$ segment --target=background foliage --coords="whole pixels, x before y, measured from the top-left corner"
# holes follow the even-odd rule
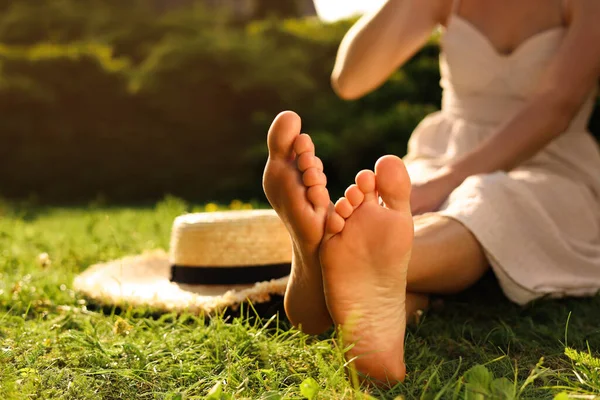
[[[89,0],[85,2],[70,0],[34,3],[3,0],[0,4],[0,166],[0,194],[10,197],[35,196],[43,202],[85,201],[101,196],[112,201],[153,200],[169,193],[195,201],[235,198],[263,200],[260,178],[266,155],[264,138],[272,118],[282,109],[293,109],[303,117],[304,129],[314,137],[334,190],[345,187],[360,168],[369,168],[382,153],[404,154],[410,132],[425,115],[439,107],[440,93],[437,63],[438,48],[435,38],[409,63],[376,92],[356,102],[343,102],[330,90],[329,77],[337,47],[352,21],[327,24],[308,19],[268,19],[250,22],[238,21],[215,9],[207,10],[195,3],[169,10],[154,6],[159,2]],[[600,117],[593,120],[594,129],[600,132]]]

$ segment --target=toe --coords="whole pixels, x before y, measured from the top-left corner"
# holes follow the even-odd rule
[[[319,171],[319,164],[317,164],[316,158],[313,153],[309,152],[307,152],[300,154],[297,158],[297,166],[300,171],[303,172],[312,167],[316,167]],[[322,171],[322,167],[320,170]]]
[[[269,157],[275,159],[289,159],[293,154],[293,145],[300,133],[301,123],[300,117],[295,113],[291,111],[284,111],[275,118],[269,130],[267,140],[269,151]]]
[[[356,184],[352,184],[345,192],[345,198],[347,198],[352,206],[355,208],[359,206],[363,201],[364,199],[364,195],[362,191],[360,190]]]
[[[378,201],[378,197],[376,191],[376,186],[375,175],[373,171],[367,170],[362,170],[357,174],[356,179],[356,185],[364,195],[364,199],[363,202]]]
[[[375,172],[377,191],[388,208],[396,210],[403,210],[410,209],[409,201],[410,197],[411,185],[409,176],[403,162],[399,157],[389,155],[380,158],[377,162],[375,168]]]
[[[312,186],[308,188],[307,192],[307,196],[308,200],[312,203],[315,208],[325,208],[329,206],[330,200],[329,194],[327,188],[323,185],[315,185],[317,186]]]
[[[293,144],[293,148],[295,153],[299,155],[306,153],[312,153],[314,156],[315,147],[309,135],[303,133],[298,136],[295,140]]]
[[[326,185],[327,180],[325,174],[321,171],[314,167],[312,167],[303,172],[302,179],[305,186],[309,187],[317,185]]]
[[[321,171],[325,170],[324,169],[323,163],[320,158],[315,156],[315,167]]]
[[[348,199],[344,197],[342,197],[336,202],[335,206],[335,210],[341,217],[345,219],[349,218],[352,213],[354,209],[354,208]]]
[[[345,223],[344,218],[334,211],[331,211],[328,215],[326,223],[326,227],[325,229],[326,233],[323,240],[327,240],[333,236],[339,233],[343,230]]]

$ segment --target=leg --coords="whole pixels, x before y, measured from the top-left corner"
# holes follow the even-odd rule
[[[412,255],[408,266],[407,279],[406,314],[409,322],[415,318],[418,311],[426,309],[429,304],[428,293],[446,294],[455,293],[467,288],[479,280],[489,267],[480,245],[467,228],[456,220],[438,215],[434,213],[414,216],[415,237],[413,243]]]
[[[467,288],[479,280],[489,267],[481,246],[470,231],[466,227],[456,220],[432,213],[414,217],[415,231],[412,254],[408,269],[407,280],[408,291],[419,293],[430,293],[447,294],[459,292]]]
[[[467,288],[479,280],[489,267],[480,245],[468,229],[458,221],[432,213],[414,216],[415,235],[411,259],[408,266],[407,281],[406,313],[409,322],[417,317],[417,311],[426,309],[430,303],[426,293],[448,294],[458,292]]]

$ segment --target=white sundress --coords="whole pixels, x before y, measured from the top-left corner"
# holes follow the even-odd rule
[[[478,175],[467,178],[453,193],[437,213],[458,220],[468,228],[480,242],[506,296],[516,303],[523,304],[540,297],[584,296],[596,294],[600,289],[600,152],[597,144],[586,128],[598,90],[594,90],[566,131],[531,159],[512,171]],[[443,94],[442,110],[426,117],[418,126],[411,137],[405,162],[413,182],[425,181],[434,171],[473,149],[502,126],[523,107],[545,69],[561,45],[566,29],[562,27],[546,30],[528,39],[509,55],[500,55],[486,37],[463,17],[453,13],[442,38],[442,52],[440,59]]]

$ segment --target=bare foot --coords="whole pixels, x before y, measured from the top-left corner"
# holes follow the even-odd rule
[[[292,238],[294,250],[291,273],[284,300],[284,304],[288,317],[292,323],[306,333],[315,334],[321,333],[332,325],[325,301],[318,250],[324,234],[325,222],[331,203],[326,186],[326,181],[321,160],[315,156],[314,144],[308,135],[300,134],[301,122],[299,115],[289,111],[279,113],[272,124],[268,134],[269,157],[265,169],[263,179],[263,187],[269,202],[285,224]]]
[[[406,323],[406,276],[413,238],[413,222],[410,210],[410,181],[403,163],[397,156],[384,156],[375,165],[375,174],[371,171],[361,171],[356,178],[356,184],[349,187],[328,217],[325,236],[320,250],[326,299],[329,310],[335,324],[341,328],[342,339],[345,345],[353,344],[347,356],[355,359],[354,364],[358,372],[369,377],[377,383],[395,384],[405,378],[404,349],[404,339]],[[379,194],[386,205],[379,205]]]

